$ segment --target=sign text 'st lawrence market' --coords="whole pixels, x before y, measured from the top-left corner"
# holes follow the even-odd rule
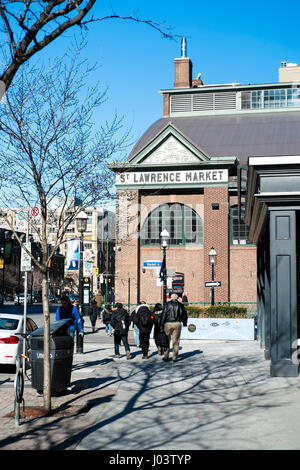
[[[214,170],[197,170],[175,171],[138,172],[125,172],[116,175],[116,185],[154,185],[177,184],[222,183],[228,182],[228,169],[216,169]]]

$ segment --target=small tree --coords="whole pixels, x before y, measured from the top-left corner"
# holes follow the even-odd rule
[[[93,113],[101,104],[105,98],[105,93],[99,92],[98,85],[88,88],[87,83],[92,69],[80,60],[80,46],[76,54],[57,60],[54,65],[47,69],[24,66],[9,89],[3,103],[0,107],[0,152],[1,184],[0,207],[11,207],[14,201],[14,207],[29,207],[40,206],[40,231],[33,223],[32,230],[39,239],[42,255],[40,261],[31,254],[33,262],[41,272],[42,280],[42,295],[44,319],[45,343],[44,388],[44,408],[51,410],[50,369],[50,325],[47,274],[49,260],[64,241],[66,230],[79,211],[86,206],[92,206],[110,197],[112,177],[106,166],[106,160],[116,153],[125,149],[128,142],[128,133],[122,131],[122,121],[116,117],[111,124],[107,124],[94,130]],[[56,224],[57,228],[54,246],[49,251],[48,240],[48,226],[51,222],[51,205],[54,200],[59,201],[60,208]],[[80,199],[81,205],[76,207],[72,204],[73,211],[69,214],[68,209],[73,199]],[[11,227],[20,242],[17,232]]]

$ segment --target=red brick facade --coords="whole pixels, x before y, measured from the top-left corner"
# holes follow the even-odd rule
[[[176,202],[192,207],[202,219],[204,227],[204,241],[203,246],[192,246],[174,247],[170,246],[167,250],[167,267],[185,275],[185,287],[190,302],[210,302],[210,288],[205,288],[205,282],[211,280],[211,267],[209,263],[208,253],[213,246],[217,253],[217,259],[215,267],[215,280],[222,281],[222,287],[215,287],[215,302],[242,301],[256,302],[256,248],[251,246],[230,246],[230,227],[228,186],[207,187],[191,194],[187,190],[178,192],[175,190],[168,194],[160,194],[158,190],[144,194],[138,190],[132,191],[117,191],[117,245],[120,251],[116,250],[116,299],[127,304],[130,295],[130,303],[135,304],[139,299],[151,303],[162,302],[162,287],[157,285],[157,278],[149,268],[143,272],[143,263],[147,260],[162,260],[163,253],[159,246],[143,246],[140,237],[141,229],[150,212],[162,204]],[[213,209],[212,203],[219,203],[218,210]]]

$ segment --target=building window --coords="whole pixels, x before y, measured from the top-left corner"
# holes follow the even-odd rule
[[[203,224],[201,219],[197,213],[191,207],[176,203],[171,203],[169,204],[165,204],[153,210],[144,223],[142,230],[142,245],[159,245],[161,241],[160,238],[160,234],[164,228],[168,231],[170,236],[169,243],[172,246],[199,245],[203,245]]]
[[[248,241],[248,237],[249,231],[248,226],[244,223],[242,215],[240,221],[238,218],[238,207],[236,206],[232,206],[230,210],[230,219],[231,241],[231,245],[247,245],[251,243]]]
[[[296,107],[300,107],[300,88],[283,88],[281,89],[269,89],[261,90],[245,91],[241,93],[242,104],[241,105],[242,109],[266,109],[275,108]]]

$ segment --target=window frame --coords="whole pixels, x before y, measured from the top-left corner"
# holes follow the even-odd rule
[[[249,232],[249,228],[248,227],[245,223],[243,218],[242,216],[240,221],[239,222],[238,216],[238,212],[234,215],[234,211],[238,209],[238,205],[234,205],[230,206],[230,246],[236,247],[247,246],[254,246],[254,244],[249,242],[247,238],[241,238],[241,228],[244,230],[248,237]],[[234,234],[234,221],[237,221],[238,229],[238,243],[233,243],[234,240],[237,240],[237,238],[233,238]],[[241,240],[243,241],[241,244]]]
[[[191,207],[182,203],[177,202],[175,203],[165,203],[158,206],[148,214],[143,224],[141,232],[141,243],[143,247],[155,247],[160,246],[160,239],[151,238],[151,222],[149,223],[149,219],[151,220],[151,216],[157,217],[158,221],[158,233],[160,234],[165,227],[170,233],[169,246],[175,248],[175,247],[196,246],[202,247],[204,243],[204,228],[203,221],[199,214]],[[180,206],[181,235],[182,237],[180,243],[173,243],[172,240],[176,240],[176,238],[172,239],[171,236],[170,226],[172,222],[179,218],[176,215],[166,223],[166,207],[175,205]],[[200,225],[201,229],[199,236],[199,241],[193,242],[187,242],[187,225],[185,220],[190,220],[191,227],[190,234],[195,233],[192,230],[195,223],[197,229],[197,220]],[[186,215],[187,210],[190,211],[191,216],[187,219],[185,213]],[[149,237],[145,239],[145,231]],[[174,221],[173,227],[174,226],[176,232],[176,225]],[[150,241],[152,240],[157,240],[154,242]]]

